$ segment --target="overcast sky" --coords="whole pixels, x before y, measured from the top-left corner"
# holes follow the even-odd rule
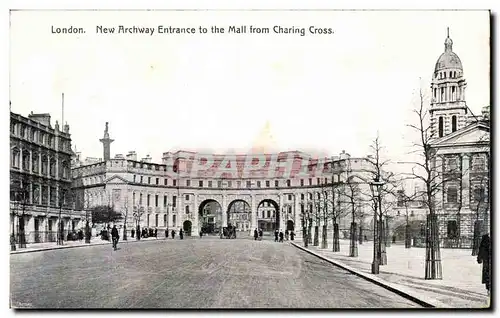
[[[112,155],[135,150],[141,158],[148,154],[158,163],[165,151],[202,149],[209,152],[247,151],[268,121],[278,150],[313,150],[335,155],[345,150],[355,156],[365,156],[378,130],[389,155],[397,160],[403,160],[411,141],[406,124],[415,119],[411,111],[417,101],[414,96],[421,84],[427,91],[437,58],[443,52],[447,26],[454,44],[453,49],[462,61],[467,82],[466,101],[476,115],[484,105],[489,105],[489,12],[395,11],[390,12],[334,11],[313,12],[199,11],[144,11],[138,12],[98,11],[18,11],[11,13],[11,111],[27,116],[31,112],[52,113],[52,125],[61,120],[61,92],[65,94],[65,120],[69,124],[73,143],[84,157],[102,157],[102,147],[99,142],[108,121],[111,138],[115,139],[111,149]],[[95,32],[97,24],[107,27],[129,26],[156,27],[160,25],[182,27],[248,25],[263,27],[284,26],[333,28],[334,35],[267,34],[219,35],[209,34],[181,35],[99,35]],[[51,34],[51,28],[72,26],[86,29],[84,35]]]

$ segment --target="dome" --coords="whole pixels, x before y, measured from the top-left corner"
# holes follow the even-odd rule
[[[460,59],[457,54],[451,51],[447,52],[445,52],[441,55],[436,63],[435,68],[435,72],[440,71],[446,69],[458,69],[463,70],[462,64]]]
[[[457,54],[452,51],[453,42],[449,35],[449,27],[447,30],[447,37],[445,40],[445,52],[441,54],[441,55],[436,63],[435,68],[435,72],[447,69],[456,69],[463,70],[462,64],[460,59]]]

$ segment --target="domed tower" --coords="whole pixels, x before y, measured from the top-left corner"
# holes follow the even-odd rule
[[[465,94],[466,82],[463,76],[463,68],[459,57],[452,51],[453,42],[449,36],[449,27],[447,30],[447,37],[445,41],[445,50],[438,59],[436,63],[431,85],[432,93],[432,97],[430,107],[432,138],[440,138],[462,128],[466,125],[467,109],[465,98]]]

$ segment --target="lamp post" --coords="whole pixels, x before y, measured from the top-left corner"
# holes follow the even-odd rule
[[[379,178],[375,178],[373,182],[369,184],[373,195],[372,196],[377,199],[374,202],[374,246],[373,259],[371,269],[371,274],[379,274],[379,266],[381,265],[382,255],[381,243],[382,235],[381,227],[382,223],[381,193],[381,189],[384,184],[383,182],[379,181]],[[377,221],[377,209],[379,212],[379,221]]]
[[[61,189],[61,196],[59,202],[60,204],[59,215],[58,230],[57,245],[63,245],[64,237],[62,219],[62,208],[65,196],[66,191],[63,189]]]

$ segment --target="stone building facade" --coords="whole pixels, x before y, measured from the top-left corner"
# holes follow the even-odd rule
[[[165,152],[161,163],[153,163],[150,156],[139,160],[134,152],[97,163],[87,164],[75,162],[72,170],[73,178],[73,189],[76,194],[78,207],[87,210],[99,205],[108,205],[124,215],[128,231],[138,224],[142,227],[157,228],[161,234],[166,229],[182,229],[196,236],[202,228],[208,228],[219,222],[219,228],[234,224],[241,231],[253,232],[258,226],[269,232],[275,228],[293,230],[299,235],[307,215],[318,214],[312,219],[315,224],[326,221],[331,229],[331,222],[321,196],[332,188],[332,179],[335,185],[346,178],[348,174],[362,175],[368,163],[364,158],[354,158],[344,152],[338,156],[327,158],[315,158],[305,153],[296,151],[271,154],[204,154],[185,151]],[[362,222],[370,223],[370,208],[360,196],[357,211],[366,210],[366,218]],[[341,229],[348,229],[352,218],[348,216],[336,219]],[[369,185],[358,178],[359,186],[368,191]],[[231,211],[233,206],[237,207],[238,212]]]
[[[19,242],[19,232],[24,232],[25,243],[56,241],[59,222],[62,224],[64,233],[81,228],[84,217],[83,212],[74,209],[71,188],[71,137],[67,123],[61,131],[57,120],[54,129],[50,124],[50,114],[30,114],[26,117],[10,112],[10,210],[11,222],[10,231]]]
[[[435,67],[431,87],[433,92],[430,108],[432,135],[433,139],[430,143],[433,153],[432,165],[435,172],[436,181],[435,185],[439,186],[439,191],[435,198],[441,240],[444,247],[470,247],[475,225],[481,227],[483,232],[489,232],[490,206],[489,194],[490,184],[490,125],[489,106],[483,107],[481,116],[474,116],[465,102],[465,92],[466,84],[462,64],[457,54],[453,52],[453,42],[448,34],[445,43],[445,51],[439,58]]]

